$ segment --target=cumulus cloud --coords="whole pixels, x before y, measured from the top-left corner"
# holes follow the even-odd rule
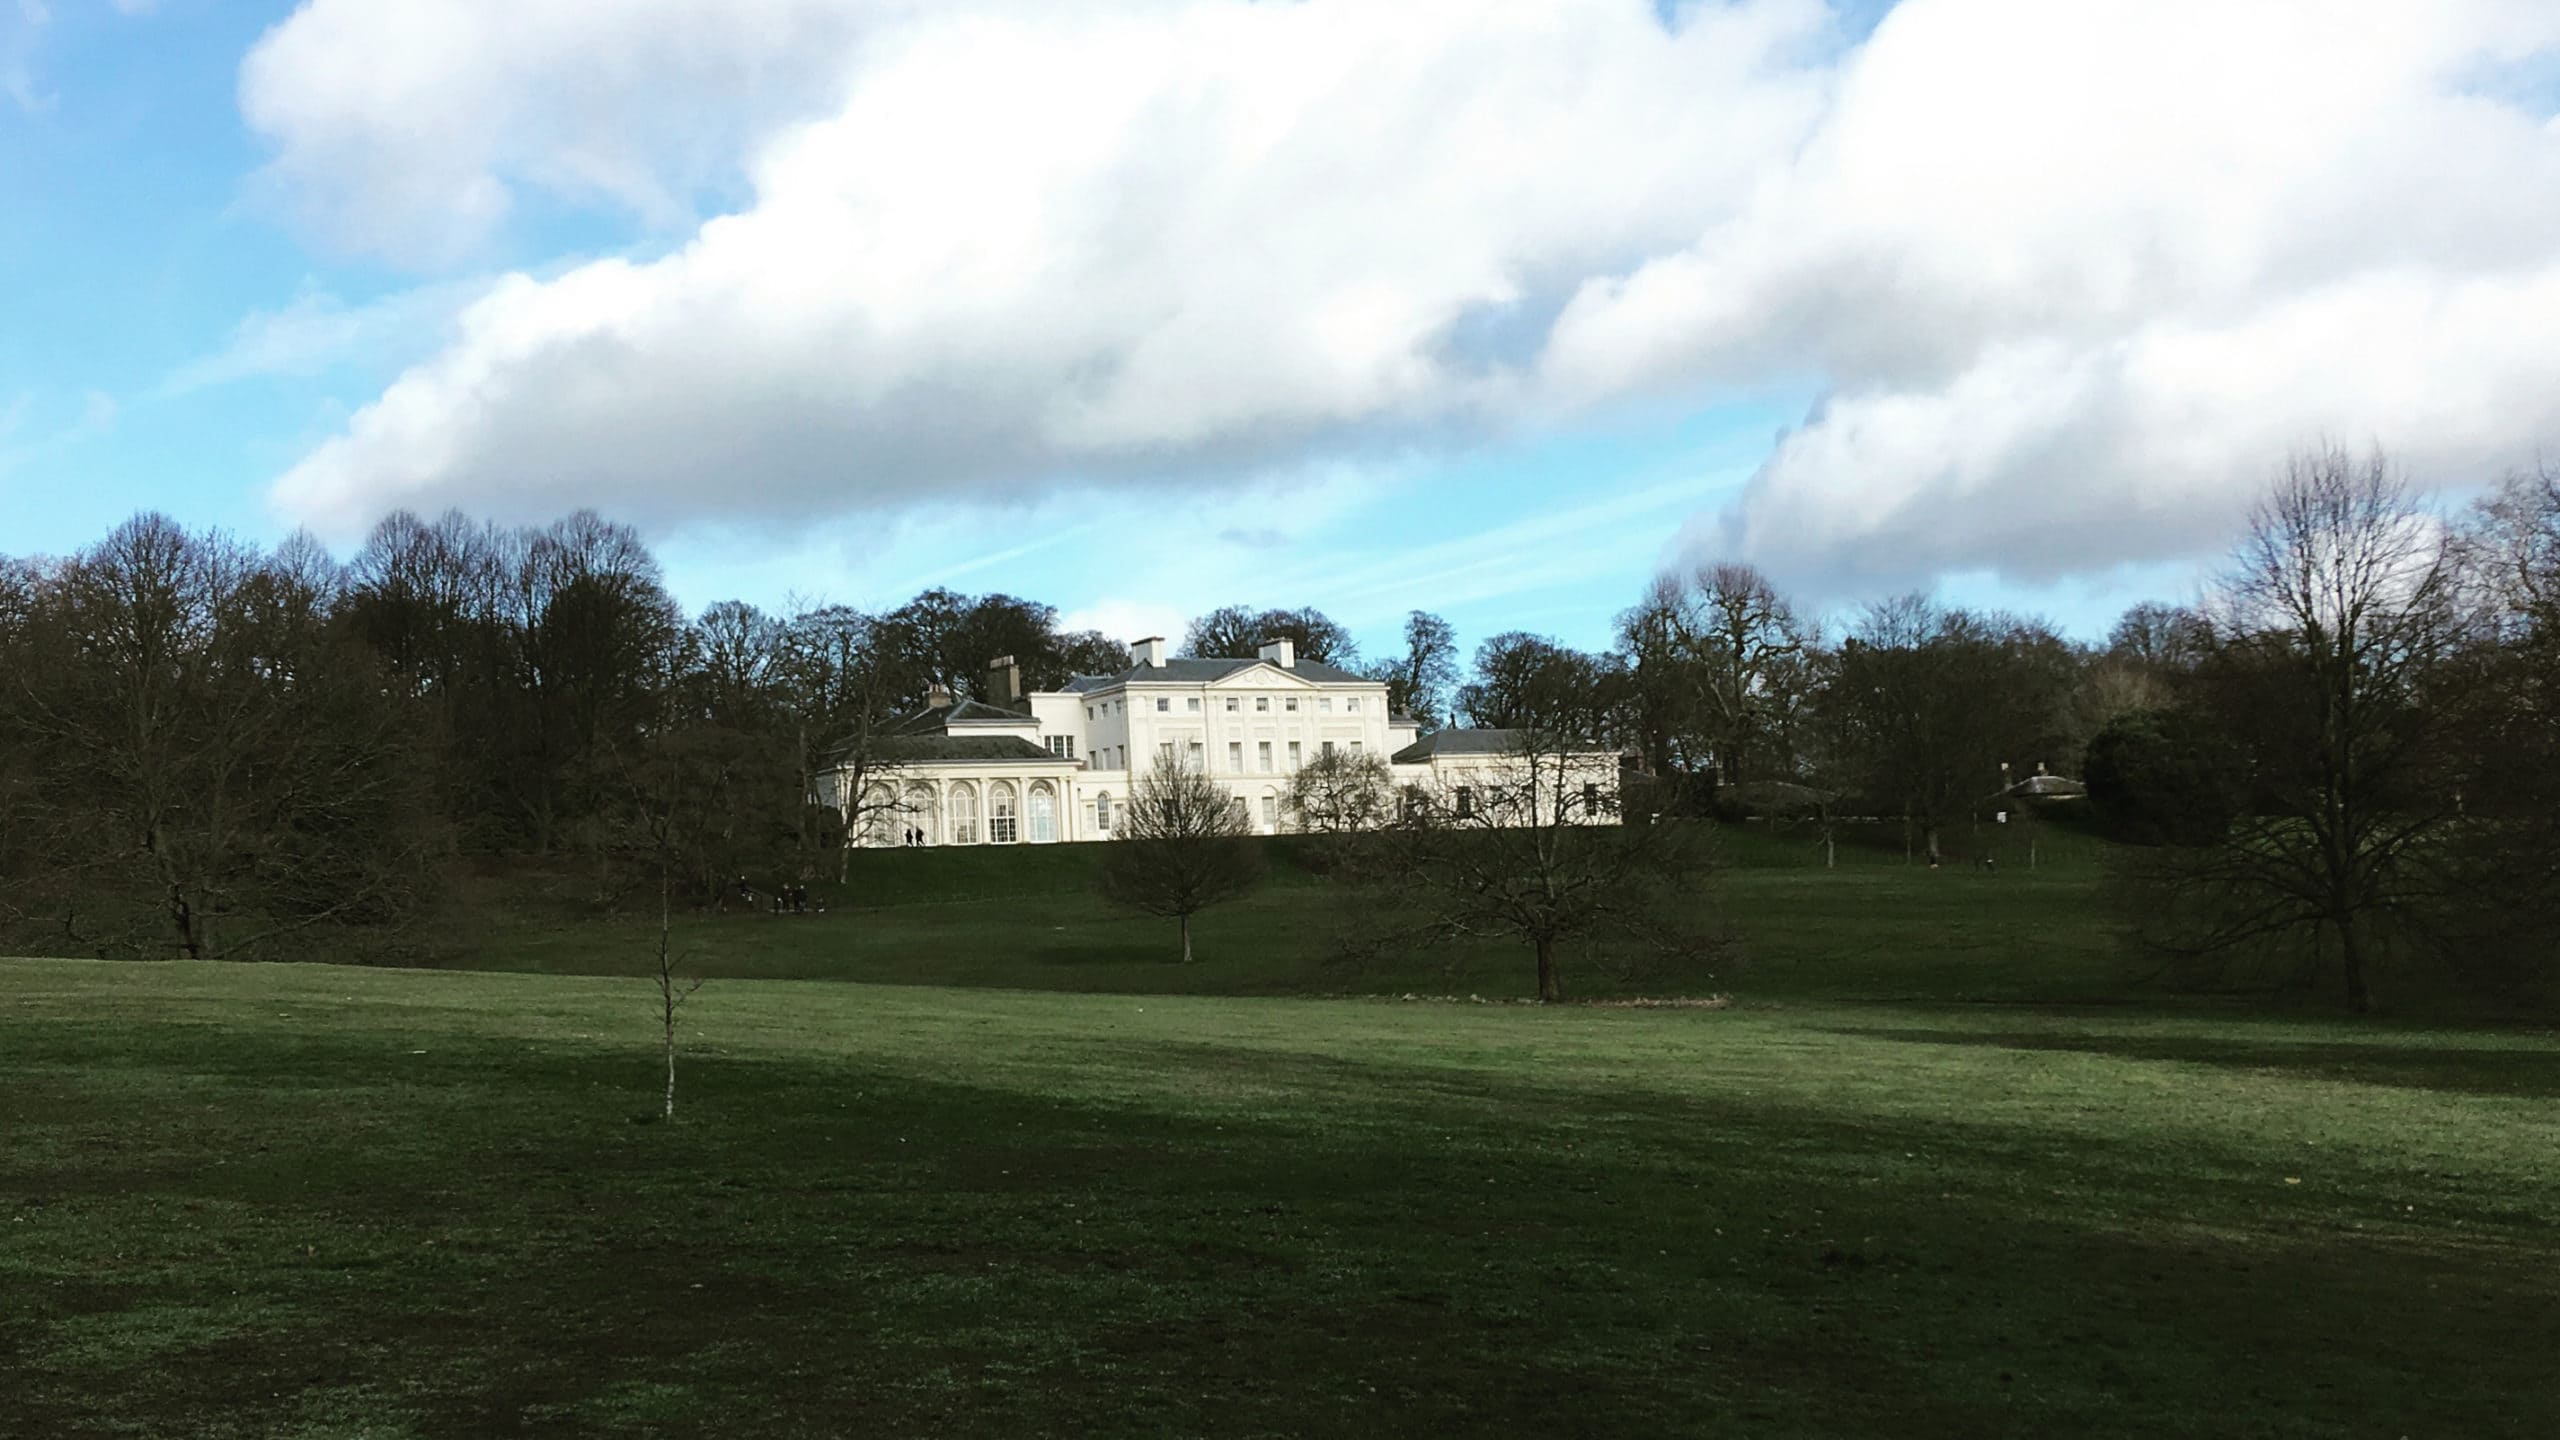
[[[1894,584],[1959,567],[2043,577],[2210,544],[2288,446],[2322,434],[2390,443],[2422,474],[2476,476],[2560,432],[2560,360],[2532,342],[2560,320],[2560,136],[2547,102],[2560,13],[2539,0],[2085,0],[1905,0],[1854,46],[1819,0],[1654,6],[1642,0],[1365,0],[854,4],[799,0],[530,0],[409,7],[312,0],[264,40],[243,73],[244,108],[278,148],[270,178],[347,242],[414,259],[470,254],[526,196],[608,205],[690,237],[671,252],[507,279],[461,315],[456,336],[280,480],[275,497],[298,520],[351,531],[397,503],[537,514],[598,501],[645,520],[875,510],[1272,470],[1379,438],[1494,436],[1637,398],[1701,404],[1780,383],[1824,392],[1732,509],[1691,522],[1688,544],[1757,558],[1808,583]]]
[[[844,103],[773,136],[750,157],[751,200],[661,260],[602,260],[547,281],[513,278],[463,315],[458,343],[410,373],[281,481],[278,498],[299,518],[349,529],[388,505],[423,501],[539,511],[607,496],[624,513],[670,519],[712,505],[807,510],[1002,496],[1054,481],[1190,474],[1271,462],[1363,426],[1430,420],[1490,404],[1510,386],[1506,361],[1447,343],[1473,317],[1558,305],[1580,280],[1678,244],[1737,203],[1764,155],[1800,136],[1818,109],[1820,75],[1785,61],[1827,23],[1811,0],[1706,11],[1669,30],[1641,0],[1602,6],[1468,0],[1269,6],[1217,3],[997,6],[882,22],[858,44]]]
[[[2437,481],[2475,480],[2560,433],[2560,357],[2532,338],[2560,321],[2560,130],[2502,83],[2551,64],[2560,12],[2536,3],[2214,4],[1923,0],[1899,7],[1843,66],[1837,97],[1803,154],[1776,168],[1752,206],[1681,250],[1587,285],[1561,317],[1542,362],[1549,384],[1567,396],[1730,384],[1775,370],[1819,376],[1827,397],[1777,448],[1738,505],[1689,526],[1690,549],[1744,554],[1819,583],[1874,587],[1973,565],[2032,580],[2217,544],[2287,450],[2325,437],[2381,441]]]
[[[446,0],[431,4],[384,4],[377,0],[308,0],[256,44],[241,67],[240,98],[245,119],[277,149],[261,180],[339,245],[430,267],[469,255],[511,216],[525,195],[571,203],[606,202],[655,226],[682,225],[733,173],[743,146],[837,94],[864,28],[918,0]]]

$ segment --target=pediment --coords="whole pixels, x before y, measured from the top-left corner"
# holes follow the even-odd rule
[[[1211,683],[1208,688],[1218,690],[1290,690],[1305,691],[1319,688],[1316,682],[1268,664],[1261,664],[1244,669]]]

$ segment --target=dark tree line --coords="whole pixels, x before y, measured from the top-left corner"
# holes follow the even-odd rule
[[[2070,641],[2039,620],[1896,596],[1856,612],[1832,640],[1751,567],[1717,562],[1660,578],[1620,619],[1614,647],[1591,653],[1523,632],[1486,639],[1449,704],[1460,723],[1599,742],[1628,757],[1630,819],[1751,815],[1865,816],[1899,825],[1915,865],[1955,851],[1992,811],[2032,812],[2014,788],[2043,770],[2086,774],[2095,821],[2132,846],[2122,888],[2129,930],[2170,972],[2197,983],[2322,985],[2364,1009],[2379,974],[2398,968],[2509,995],[2560,981],[2549,936],[2560,922],[2560,475],[2517,475],[2462,515],[2441,517],[2414,500],[2386,457],[2324,449],[2297,456],[2270,487],[2229,567],[2195,606],[2136,605],[2098,645]]]
[[[2098,816],[2142,856],[2125,880],[2141,941],[2198,978],[2322,980],[2366,1004],[2376,971],[2420,957],[2507,989],[2548,982],[2560,879],[2560,478],[2522,474],[2462,516],[2436,517],[2412,501],[2384,459],[2321,451],[2299,457],[2273,487],[2226,575],[2197,606],[2137,605],[2100,644],[2072,642],[2037,620],[1896,597],[1825,629],[1750,566],[1716,562],[1661,577],[1620,617],[1612,647],[1589,652],[1521,631],[1486,638],[1463,666],[1448,622],[1414,611],[1397,652],[1363,659],[1344,628],[1314,609],[1217,608],[1188,628],[1187,654],[1250,657],[1268,641],[1379,681],[1424,730],[1467,724],[1622,752],[1626,821],[1761,814],[1873,817],[1899,826],[1914,864],[1963,850],[1975,822],[2038,769],[2085,773]],[[1127,667],[1120,638],[1061,630],[1055,609],[1017,596],[931,590],[889,611],[724,602],[685,616],[635,532],[583,512],[540,529],[395,514],[343,565],[300,536],[266,552],[146,514],[68,559],[0,559],[0,939],[39,949],[208,956],[270,953],[332,925],[396,934],[458,866],[540,855],[606,902],[664,872],[687,904],[718,905],[741,873],[775,883],[842,872],[844,816],[811,801],[820,774],[848,753],[874,778],[874,743],[889,721],[942,696],[991,698],[988,662],[1009,655],[1034,690]]]
[[[344,944],[345,924],[394,938],[460,866],[546,856],[601,902],[654,883],[663,864],[685,903],[717,905],[744,873],[768,887],[835,869],[842,819],[808,799],[834,758],[939,693],[984,697],[990,660],[1010,655],[1034,689],[1128,664],[1118,640],[1061,629],[1054,608],[1012,596],[932,590],[884,613],[808,604],[773,613],[733,600],[686,617],[636,532],[584,511],[547,527],[506,529],[462,517],[390,516],[343,565],[302,536],[266,552],[146,514],[68,559],[0,559],[0,937],[52,952],[242,956]]]
[[[2100,645],[2074,644],[2033,619],[1944,608],[1913,595],[1868,606],[1828,645],[1754,571],[1724,564],[1664,579],[1622,619],[1615,653],[1578,656],[1531,637],[1499,636],[1481,651],[1466,707],[1484,723],[1533,723],[1580,711],[1585,732],[1615,740],[1652,779],[1652,809],[1662,813],[1839,810],[1902,822],[1916,855],[1935,859],[1959,827],[2040,767],[2084,771],[2098,822],[2136,847],[2123,867],[2127,922],[2137,941],[2182,978],[2201,983],[2321,985],[2366,1009],[2379,974],[2398,968],[2509,995],[2560,980],[2549,936],[2560,917],[2560,480],[2547,470],[2513,477],[2464,514],[2445,518],[2415,500],[2386,457],[2325,448],[2296,456],[2268,490],[2228,567],[2195,606],[2136,605]]]

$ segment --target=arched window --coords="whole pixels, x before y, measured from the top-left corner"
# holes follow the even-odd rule
[[[989,791],[988,816],[988,838],[991,843],[1004,844],[1015,843],[1019,838],[1016,787],[1009,781],[992,782]]]
[[[978,799],[975,786],[968,782],[957,782],[952,785],[949,798],[950,820],[950,843],[964,845],[979,844],[978,827]]]
[[[874,785],[867,788],[861,824],[861,844],[868,847],[886,847],[902,843],[901,826],[906,823],[898,805],[896,793],[887,785]]]
[[[1034,782],[1030,789],[1027,806],[1028,838],[1032,843],[1054,843],[1057,839],[1057,808],[1055,791],[1048,782]]]
[[[904,843],[928,846],[941,843],[939,806],[933,786],[912,782],[906,787],[903,803],[903,813],[896,818]]]
[[[1094,805],[1097,832],[1108,833],[1112,826],[1112,796],[1106,791],[1096,795]]]

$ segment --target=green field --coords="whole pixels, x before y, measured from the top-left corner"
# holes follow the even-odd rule
[[[1181,967],[1174,924],[1111,907],[1094,894],[1099,845],[859,852],[849,884],[816,887],[828,914],[678,916],[676,941],[694,972],[720,978],[808,979],[1063,991],[1245,995],[1443,995],[1515,998],[1534,994],[1531,954],[1522,946],[1487,943],[1348,964],[1339,942],[1365,918],[1342,891],[1299,868],[1288,842],[1274,842],[1270,881],[1244,900],[1206,912],[1197,923],[1199,964]],[[1756,997],[2103,1002],[2124,995],[2126,974],[2095,896],[2097,842],[2053,830],[2042,837],[2043,864],[2029,873],[2020,847],[1993,873],[1955,865],[1937,872],[1905,864],[1896,840],[1868,831],[1827,869],[1811,835],[1746,826],[1724,830],[1714,916],[1734,937],[1725,952],[1690,966],[1567,947],[1567,989],[1577,998],[1748,993]],[[641,894],[618,919],[598,919],[586,871],[512,868],[485,873],[455,896],[424,964],[595,975],[635,974],[655,963],[654,893]]]
[[[352,967],[0,961],[0,1435],[273,1437],[1487,1434],[2545,1436],[2559,1419],[2560,1042],[2547,1032],[2259,1015],[2128,992],[2105,944],[2086,863],[2027,874],[1803,868],[1745,845],[1723,891],[1743,938],[1729,974],[1657,977],[1659,990],[1732,994],[1723,1008],[1558,1007],[1252,993],[1386,988],[1441,975],[1328,971],[1313,935],[1330,891],[1284,882],[1211,928],[1195,967],[1158,960],[1159,928],[1089,909],[1079,893],[972,895],[971,859],[920,862],[891,904],[688,923],[699,964],[719,977],[685,1011],[684,1113],[657,1125],[651,986],[629,975],[431,972]],[[641,929],[523,909],[482,961],[527,970],[636,970]],[[1518,960],[1489,953],[1438,993],[1523,989]]]

